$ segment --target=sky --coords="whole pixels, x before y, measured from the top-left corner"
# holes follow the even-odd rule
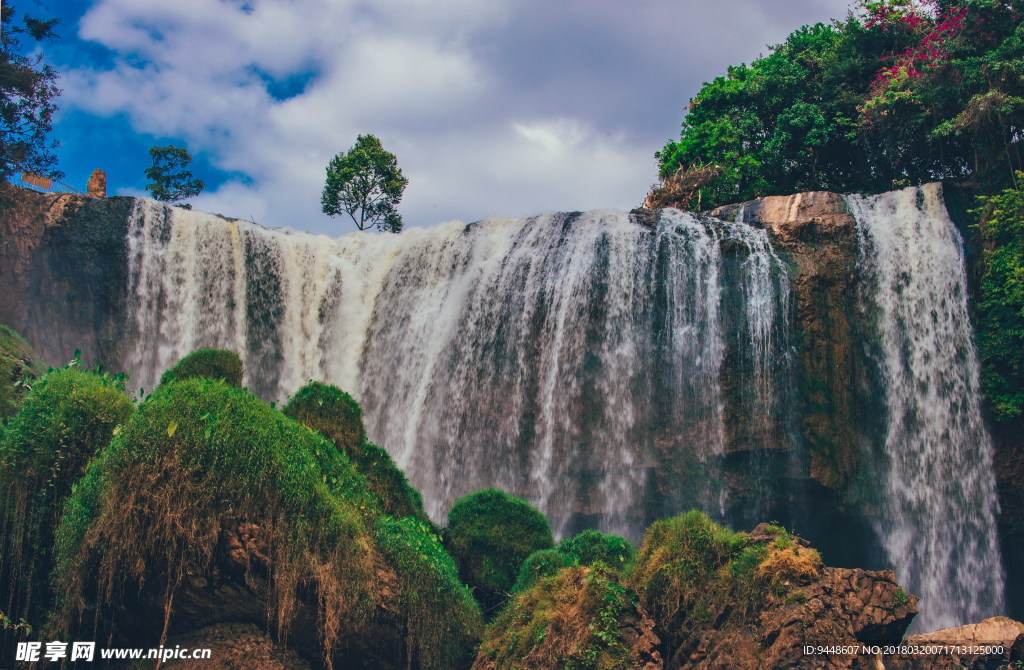
[[[407,226],[427,226],[443,221],[526,216],[556,210],[627,209],[638,206],[658,175],[654,152],[679,133],[685,107],[703,83],[725,73],[726,66],[754,60],[801,25],[846,16],[848,0],[446,0],[15,0],[15,10],[59,18],[58,39],[45,45],[46,59],[59,70],[61,94],[53,135],[65,181],[83,190],[93,168],[106,170],[109,195],[144,195],[150,146],[176,144],[193,152],[192,173],[206,182],[205,192],[190,201],[196,208],[266,225],[336,235],[354,229],[351,220],[323,215],[319,205],[328,161],[351,148],[359,134],[374,133],[395,156],[409,182],[399,209]]]

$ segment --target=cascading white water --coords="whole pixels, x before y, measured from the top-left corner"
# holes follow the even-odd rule
[[[633,222],[623,213],[554,214],[519,220],[489,220],[469,226],[455,222],[393,235],[352,234],[337,239],[278,230],[139,200],[129,230],[130,309],[136,329],[128,365],[134,387],[153,388],[161,372],[195,347],[223,347],[239,351],[246,363],[246,384],[265,399],[282,400],[312,378],[350,390],[364,406],[369,437],[386,447],[424,495],[430,515],[440,521],[455,497],[491,485],[527,498],[547,515],[559,536],[586,524],[636,537],[650,520],[653,499],[668,511],[696,505],[721,514],[725,502],[716,464],[726,449],[724,411],[730,401],[747,413],[762,436],[779,413],[787,354],[788,279],[763,230],[666,209],[653,229]],[[654,481],[668,458],[695,469],[689,497]],[[730,347],[741,368],[722,391],[723,360]]]
[[[972,339],[962,240],[943,204],[940,185],[934,184],[873,197],[849,196],[847,202],[858,223],[858,268],[863,284],[862,306],[866,323],[877,329],[869,354],[875,361],[886,411],[880,446],[868,456],[882,459],[877,468],[882,487],[878,531],[901,584],[923,598],[915,630],[932,630],[971,622],[1003,612],[1003,575],[995,526],[996,503],[991,444],[981,415],[978,358]]]

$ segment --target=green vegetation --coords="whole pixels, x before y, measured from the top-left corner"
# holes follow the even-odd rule
[[[52,127],[52,117],[57,108],[54,100],[60,92],[56,85],[57,73],[51,66],[43,64],[35,44],[56,36],[53,32],[57,19],[41,20],[23,14],[20,24],[15,21],[17,14],[7,0],[0,3],[0,182],[20,171],[58,178],[63,176],[56,168],[57,161],[53,151],[58,146],[56,142],[46,142]],[[34,42],[27,49],[22,47],[21,40],[25,35]]]
[[[462,581],[470,586],[487,615],[503,603],[512,589],[523,562],[535,551],[552,547],[554,543],[549,523],[541,513],[524,501],[497,489],[484,489],[458,499],[449,511],[444,543],[456,561]]]
[[[211,349],[199,349],[187,355],[163,374],[160,381],[160,385],[191,378],[201,378],[225,381],[230,386],[241,387],[244,374],[243,363],[237,354],[229,350]]]
[[[379,598],[371,526],[379,511],[363,480],[344,456],[321,436],[296,423],[243,390],[218,381],[192,378],[161,385],[141,406],[90,466],[75,488],[58,531],[56,585],[64,598],[57,617],[58,628],[68,631],[82,604],[95,597],[101,612],[116,612],[118,595],[127,584],[161,584],[164,594],[165,617],[169,615],[174,590],[187,574],[206,575],[215,558],[223,523],[255,523],[266,542],[265,569],[273,572],[267,606],[281,628],[287,629],[301,590],[319,604],[317,621],[326,656],[336,650],[343,628],[363,622]]]
[[[187,149],[170,145],[163,147],[155,146],[148,149],[152,160],[152,166],[145,169],[145,176],[152,181],[145,186],[155,200],[166,202],[175,202],[199,195],[205,186],[201,180],[193,178],[192,173],[185,168],[192,162],[192,156]],[[190,210],[191,205],[180,205]]]
[[[17,333],[5,325],[0,324],[0,426],[14,416],[22,399],[30,387],[31,380],[43,372],[37,355],[28,343]]]
[[[384,231],[399,232],[403,225],[402,219],[395,208],[401,199],[408,180],[397,165],[396,157],[384,149],[379,139],[372,135],[359,135],[355,145],[346,153],[339,153],[330,162],[326,170],[326,181],[322,196],[322,209],[324,213],[333,216],[348,214],[360,231],[375,226]]]
[[[980,317],[980,343],[983,371],[983,380],[996,417],[1005,420],[1020,417],[1024,408],[1024,192],[1017,188],[1009,188],[998,194],[982,199],[980,230],[985,244],[985,268],[982,280],[982,296],[978,306]],[[1024,173],[1018,173],[1018,179],[1024,178]]]
[[[36,382],[0,439],[0,594],[4,594],[0,606],[10,617],[38,621],[42,619],[51,601],[49,578],[53,565],[52,550],[54,533],[60,519],[63,505],[89,459],[110,442],[112,436],[133,411],[133,404],[127,396],[119,379],[70,367],[49,372]]]
[[[814,190],[873,193],[948,178],[968,181],[988,197],[979,209],[987,219],[981,226],[990,252],[986,255],[980,309],[979,337],[984,361],[984,387],[998,421],[1019,418],[1024,401],[1024,376],[1021,369],[1020,280],[1014,273],[1021,246],[1017,174],[1024,166],[1021,145],[1024,128],[1024,5],[1018,0],[862,0],[844,20],[801,27],[764,57],[733,68],[704,86],[690,102],[679,139],[670,141],[657,154],[661,181],[644,203],[652,207],[708,208],[768,195]]]
[[[706,84],[691,101],[679,140],[668,142],[658,155],[662,180],[682,179],[701,170],[708,176],[689,191],[687,206],[698,201],[706,208],[766,195],[811,190],[876,192],[941,178],[974,176],[991,193],[1012,183],[1013,170],[1022,167],[1018,139],[1024,124],[1024,44],[1019,3],[1014,0],[956,0],[948,1],[882,0],[862,3],[844,21],[801,27],[763,58],[729,69],[726,75]]]
[[[609,568],[620,571],[628,565],[635,555],[635,549],[629,541],[619,536],[606,534],[594,529],[589,529],[572,538],[563,539],[556,548],[536,551],[529,556],[520,568],[516,582],[512,590],[517,593],[531,587],[539,578],[554,575],[563,567],[572,566],[591,566],[600,563]]]
[[[414,648],[409,655],[418,658],[423,667],[444,670],[466,666],[472,657],[483,630],[483,622],[480,608],[465,585],[459,580],[458,571],[451,557],[442,546],[440,539],[429,525],[410,517],[400,519],[384,516],[378,521],[375,538],[385,559],[396,568],[399,576],[400,616],[404,618]]]
[[[635,554],[635,550],[632,544],[621,536],[606,534],[594,529],[590,529],[582,532],[575,537],[562,540],[559,544],[558,549],[572,560],[573,564],[586,566],[593,565],[600,561],[613,568],[621,570],[631,561]]]
[[[703,512],[691,511],[672,518],[656,522],[648,528],[643,543],[629,572],[628,583],[639,595],[639,602],[662,628],[659,636],[668,630],[672,636],[685,635],[686,631],[713,624],[720,630],[724,626],[742,624],[784,584],[812,579],[821,568],[821,559],[817,552],[797,543],[791,535],[779,527],[768,527],[773,537],[769,542],[754,542],[748,534],[732,531],[713,522]]]
[[[367,441],[362,416],[362,409],[350,395],[333,386],[310,381],[294,395],[283,409],[285,415],[320,433],[332,441],[338,449],[347,455],[355,467],[366,479],[371,492],[375,494],[384,513],[397,518],[414,517],[425,523],[430,523],[424,510],[421,494],[409,484],[404,473],[396,466],[388,453],[382,448]]]
[[[545,670],[558,667],[568,670],[618,670],[637,667],[629,643],[622,633],[625,619],[639,619],[632,596],[621,583],[617,574],[602,564],[591,567],[569,567],[552,576],[542,578],[530,589],[517,595],[489,626],[473,670]]]

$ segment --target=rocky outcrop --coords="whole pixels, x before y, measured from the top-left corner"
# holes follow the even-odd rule
[[[712,211],[711,215],[728,220],[740,220],[763,227],[770,233],[774,246],[791,262],[796,322],[799,333],[802,432],[809,452],[809,477],[820,485],[833,489],[842,489],[856,471],[859,452],[856,442],[856,388],[864,376],[852,347],[854,336],[856,234],[855,222],[838,193],[813,192],[786,196],[771,196],[747,203],[722,207]]]
[[[653,617],[666,670],[760,670],[770,668],[862,668],[861,645],[899,641],[916,614],[917,596],[907,594],[896,582],[893,572],[824,567],[819,554],[807,542],[774,525],[761,524],[749,533],[731,533],[695,511],[652,524],[631,570],[628,585],[636,591],[638,604]]]
[[[106,197],[107,180],[104,170],[95,169],[89,179],[87,186],[87,195],[91,197]]]
[[[21,333],[48,363],[61,364],[71,359],[76,350],[81,350],[84,362],[91,364],[100,363],[119,370],[126,338],[125,309],[125,292],[127,284],[126,235],[133,199],[120,197],[103,199],[67,194],[45,194],[5,185],[0,192],[0,320]]]

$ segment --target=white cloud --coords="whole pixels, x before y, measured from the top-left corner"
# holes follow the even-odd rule
[[[138,132],[182,138],[215,167],[248,176],[247,182],[229,182],[195,200],[195,206],[268,224],[324,231],[341,227],[318,212],[325,165],[333,154],[351,147],[358,133],[375,133],[397,157],[410,181],[401,209],[407,222],[422,225],[446,219],[520,215],[555,209],[627,208],[638,204],[655,175],[654,150],[677,131],[683,104],[698,82],[716,75],[705,60],[723,64],[751,58],[808,18],[793,17],[791,25],[775,3],[771,11],[749,0],[731,0],[735,18],[722,25],[727,9],[673,0],[650,0],[636,4],[568,0],[563,3],[462,0],[249,0],[97,0],[79,26],[79,36],[115,51],[113,68],[63,67],[64,106],[103,116],[125,115]],[[280,101],[269,92],[266,77],[285,80],[293,76],[310,78],[302,93]],[[842,15],[846,5],[838,0],[792,0],[803,12]]]

